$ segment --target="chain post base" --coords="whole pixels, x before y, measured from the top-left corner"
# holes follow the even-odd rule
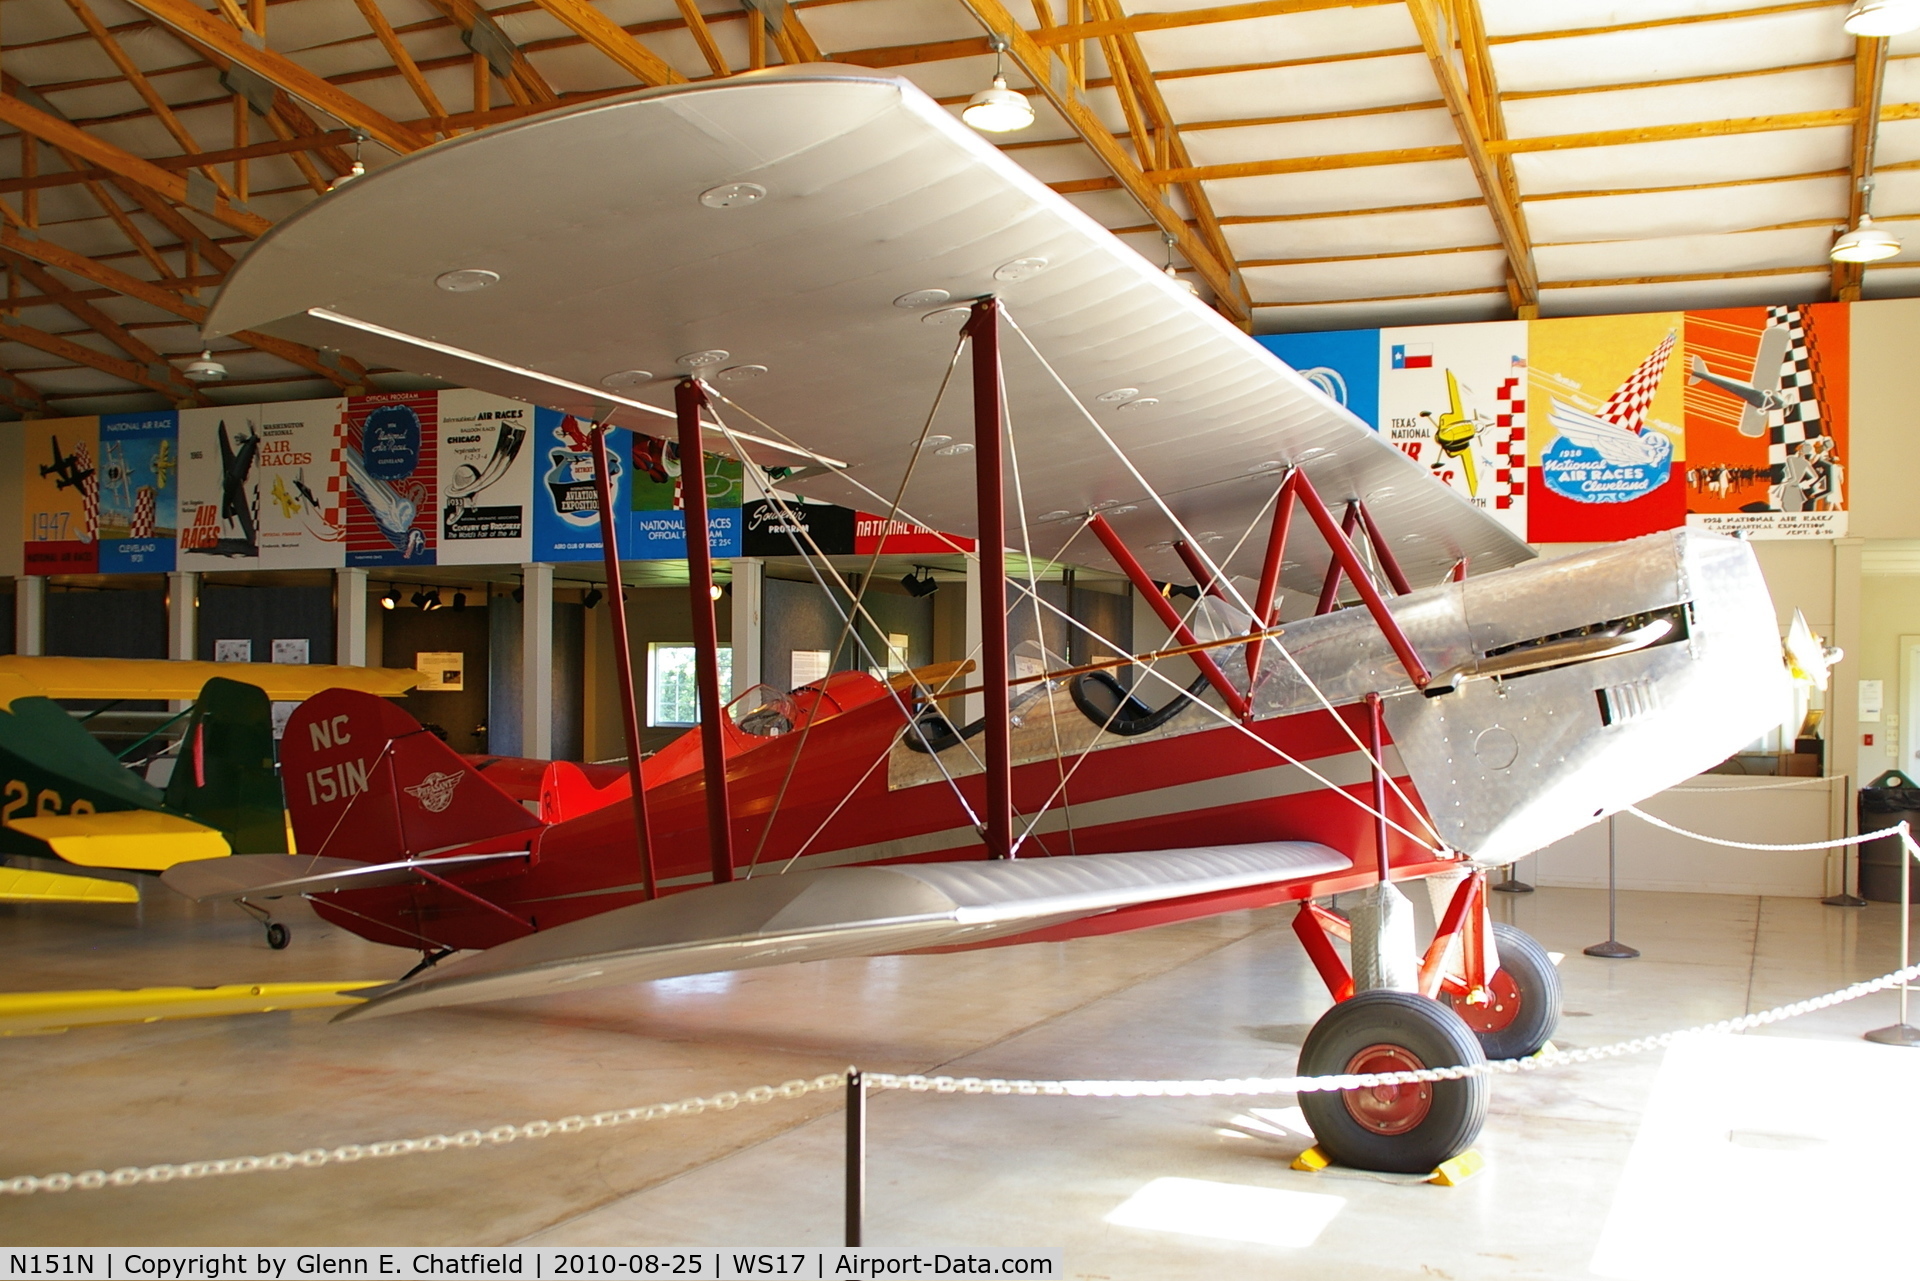
[[[1901,1023],[1863,1033],[1863,1039],[1874,1043],[1913,1048],[1920,1048],[1920,1029],[1904,1023]]]

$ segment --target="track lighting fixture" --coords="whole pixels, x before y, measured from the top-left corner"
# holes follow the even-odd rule
[[[996,65],[990,87],[974,94],[960,115],[962,119],[968,125],[984,132],[1013,132],[1029,127],[1035,120],[1033,105],[1025,95],[1008,88],[1003,71],[1003,58],[1007,43],[1001,36],[993,35],[988,39],[996,55]]]
[[[390,611],[396,609],[401,599],[400,594],[396,588],[390,587],[386,593],[380,598],[380,603],[383,609]]]
[[[524,603],[525,595],[524,586],[515,586],[511,594],[513,600],[517,603]]]
[[[909,595],[917,598],[931,595],[939,589],[939,583],[925,567],[917,566],[900,580],[902,586]]]
[[[603,599],[604,593],[597,587],[591,587],[582,594],[581,603],[584,608],[591,610]]]
[[[465,610],[467,601],[466,593],[457,590],[452,597],[452,609],[456,612],[460,612]]]

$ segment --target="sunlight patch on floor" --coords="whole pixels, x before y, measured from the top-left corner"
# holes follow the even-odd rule
[[[1781,1278],[1912,1275],[1908,1229],[1912,1191],[1912,1154],[1920,1142],[1920,1114],[1910,1103],[1920,1092],[1920,1054],[1900,1048],[1776,1037],[1718,1036],[1682,1040],[1667,1051],[1590,1267],[1596,1275],[1626,1281],[1695,1281],[1700,1277]]]
[[[1111,1225],[1299,1249],[1311,1246],[1346,1203],[1345,1197],[1175,1177],[1164,1177],[1152,1180],[1104,1218]]]

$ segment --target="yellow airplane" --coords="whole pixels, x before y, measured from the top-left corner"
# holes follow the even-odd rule
[[[80,866],[156,872],[183,861],[288,849],[282,798],[274,767],[270,704],[302,700],[326,688],[350,688],[388,697],[402,696],[418,679],[413,671],[330,666],[93,658],[0,656],[0,854],[52,857]],[[193,700],[180,766],[164,791],[127,769],[55,699]],[[136,902],[135,887],[122,881],[0,868],[0,902]]]
[[[300,509],[300,501],[287,491],[283,477],[276,474],[270,496],[280,510],[283,519],[290,519]]]
[[[1471,447],[1481,427],[1470,414],[1463,412],[1459,387],[1453,371],[1448,368],[1446,375],[1450,404],[1450,409],[1435,420],[1434,441],[1447,457],[1459,459],[1470,494],[1477,497],[1477,474]],[[1422,416],[1432,418],[1431,413],[1423,412]]]

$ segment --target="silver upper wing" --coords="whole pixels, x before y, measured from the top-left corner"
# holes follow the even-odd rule
[[[339,1017],[369,1017],[447,1005],[549,994],[581,988],[799,961],[882,954],[1002,938],[1128,906],[1347,872],[1352,860],[1327,846],[1304,841],[1131,853],[1010,860],[854,866],[760,877],[701,888],[608,912],[525,937],[431,969]]]
[[[862,69],[815,65],[636,92],[442,142],[342,186],[272,229],[229,276],[207,321],[210,335],[252,328],[400,368],[665,435],[674,379],[695,366],[744,407],[818,454],[853,466],[796,483],[806,494],[873,511],[878,501],[846,478],[892,496],[958,341],[959,304],[990,293],[1216,558],[1271,499],[1279,466],[1301,463],[1330,504],[1364,497],[1415,583],[1435,582],[1463,555],[1481,569],[1512,565],[1532,554],[1520,542],[908,82]],[[1020,478],[1036,554],[1053,555],[1080,525],[1070,515],[1110,505],[1115,526],[1163,578],[1182,577],[1165,518],[1011,329],[1002,338]],[[970,459],[932,454],[919,462],[904,509],[940,529],[974,532]],[[1317,538],[1300,538],[1285,581],[1315,591],[1326,558]],[[933,428],[964,443],[973,435],[963,375]],[[461,270],[495,273],[491,287],[452,293],[435,280]],[[1257,574],[1262,539],[1249,539],[1234,568]],[[792,465],[795,454],[750,446],[755,462]],[[1083,537],[1073,559],[1099,564],[1101,549]],[[729,379],[741,366],[765,366],[764,375]]]
[[[523,850],[446,856],[382,863],[318,856],[273,854],[242,855],[177,864],[163,872],[161,879],[173,890],[198,901],[227,898],[265,898],[316,894],[424,882],[422,870],[438,875],[505,860],[530,858]]]

